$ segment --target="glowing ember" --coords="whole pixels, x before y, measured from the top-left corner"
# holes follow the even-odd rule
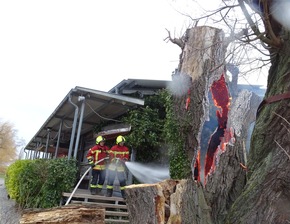
[[[215,105],[218,109],[216,112],[218,122],[218,126],[217,128],[210,138],[205,160],[205,168],[204,172],[205,176],[206,181],[207,176],[214,171],[215,167],[217,161],[215,161],[224,150],[227,143],[233,136],[232,132],[226,130],[227,124],[229,107],[230,103],[230,99],[228,90],[225,79],[223,74],[220,79],[212,84],[211,89],[213,100]]]
[[[197,156],[194,166],[194,180],[196,180],[200,182],[200,168],[201,170],[200,163],[200,150],[198,150],[197,155]]]

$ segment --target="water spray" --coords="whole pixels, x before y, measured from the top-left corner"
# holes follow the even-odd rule
[[[125,166],[126,165],[128,169],[132,174],[139,182],[144,183],[150,184],[159,182],[170,178],[169,171],[170,170],[166,167],[163,167],[152,164],[144,164],[136,162],[125,162]]]

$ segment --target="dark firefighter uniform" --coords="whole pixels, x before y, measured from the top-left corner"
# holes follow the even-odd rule
[[[106,176],[106,160],[97,163],[100,159],[108,158],[109,147],[105,146],[105,140],[102,136],[98,136],[96,139],[96,145],[89,149],[87,156],[88,161],[90,165],[92,165],[93,169],[92,170],[92,178],[90,186],[91,193],[94,194],[101,194],[101,193]]]
[[[111,198],[113,191],[113,186],[116,175],[118,179],[119,180],[121,193],[123,198],[125,198],[125,194],[124,190],[126,185],[126,177],[125,166],[125,162],[129,160],[129,150],[125,145],[124,147],[125,139],[123,136],[118,136],[116,140],[116,145],[115,145],[109,150],[110,160],[110,164],[108,168],[108,177],[107,192],[107,196]]]

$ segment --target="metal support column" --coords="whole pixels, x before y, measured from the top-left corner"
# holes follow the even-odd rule
[[[70,159],[72,154],[72,150],[74,141],[75,133],[77,123],[78,115],[78,111],[79,109],[77,105],[72,102],[71,97],[70,95],[69,97],[69,101],[75,108],[74,118],[72,130],[71,135],[69,149],[68,155],[68,159]]]
[[[48,131],[47,136],[46,144],[45,153],[45,157],[47,160],[48,147],[49,147],[50,133],[51,129],[49,128],[47,128],[47,133]]]
[[[85,105],[85,97],[83,96],[79,96],[78,101],[82,101],[80,116],[78,127],[78,129],[76,141],[75,146],[73,159],[74,157],[76,160],[78,150],[79,142],[81,131],[83,121],[83,117]]]
[[[60,140],[62,129],[63,124],[63,120],[61,120],[58,133],[58,136],[56,148],[54,158],[57,158],[59,146]]]

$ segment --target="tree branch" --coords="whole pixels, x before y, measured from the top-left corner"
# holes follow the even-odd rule
[[[173,43],[177,45],[182,49],[184,48],[185,44],[181,38],[176,38],[172,39],[171,36],[170,31],[166,29],[168,33],[168,37],[167,37],[163,40],[166,41],[168,39]]]
[[[290,160],[290,156],[282,146],[275,140],[274,140],[277,145],[281,148],[288,157]]]
[[[251,18],[251,17],[245,6],[244,1],[245,0],[238,0],[239,6],[240,4],[241,9],[244,14],[246,19],[255,35],[259,37],[260,40],[271,46],[275,47],[279,47],[280,46],[280,42],[278,45],[275,41],[268,38],[263,35],[262,34]]]

